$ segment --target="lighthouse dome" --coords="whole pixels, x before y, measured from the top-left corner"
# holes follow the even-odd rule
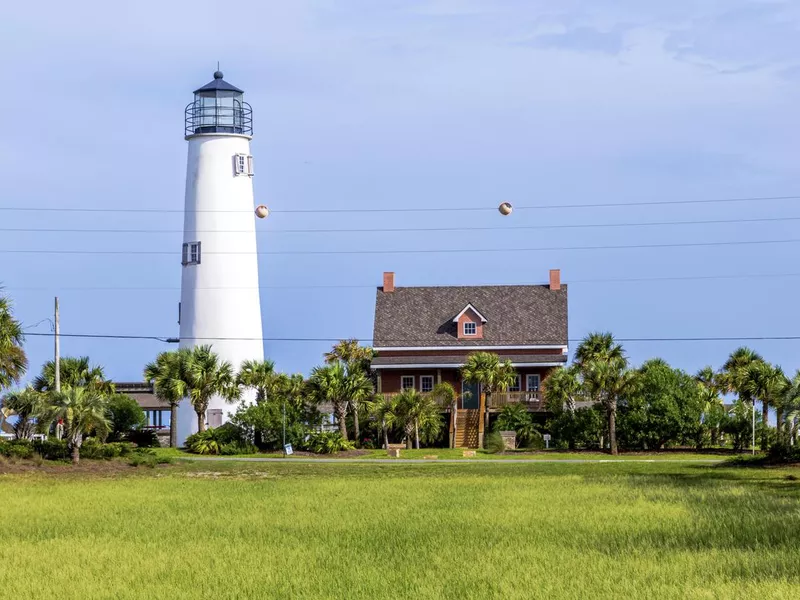
[[[194,101],[185,108],[185,132],[187,136],[214,133],[229,134],[252,135],[252,109],[243,99],[244,91],[225,81],[223,73],[218,70],[213,75],[213,80],[194,91]]]

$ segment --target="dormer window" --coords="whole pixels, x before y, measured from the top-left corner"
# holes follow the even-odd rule
[[[458,339],[482,339],[484,336],[484,330],[487,319],[471,304],[467,304],[453,319]]]

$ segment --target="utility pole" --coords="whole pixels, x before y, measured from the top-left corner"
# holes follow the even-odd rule
[[[59,336],[60,332],[59,307],[59,301],[58,297],[55,297],[54,314],[54,380],[56,393],[60,392],[61,387],[60,384],[60,340]]]
[[[756,430],[755,424],[756,420],[755,403],[755,399],[753,399],[752,404],[752,454],[755,455],[755,428]]]
[[[54,332],[54,382],[55,392],[59,393],[61,389],[60,374],[60,328],[59,305],[58,297],[56,295],[54,303],[54,320],[53,324]],[[60,421],[56,425],[56,436],[59,441],[62,437],[62,425]]]

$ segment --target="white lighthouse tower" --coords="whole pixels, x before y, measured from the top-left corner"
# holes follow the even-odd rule
[[[237,371],[244,360],[262,360],[263,350],[253,187],[253,162],[250,150],[252,131],[252,109],[243,99],[243,91],[225,81],[221,72],[216,71],[212,81],[194,92],[194,100],[185,110],[186,137],[188,149],[182,265],[180,317],[180,347],[188,347],[209,344],[222,360],[229,361]],[[177,429],[178,443],[182,444],[188,435],[197,431],[197,418],[189,401],[185,400],[179,405]],[[209,404],[206,421],[210,426],[217,426],[226,421],[235,407],[215,397]]]

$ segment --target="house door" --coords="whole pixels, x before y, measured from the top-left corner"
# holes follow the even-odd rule
[[[462,409],[476,409],[480,408],[480,388],[479,384],[470,384],[462,381]]]

